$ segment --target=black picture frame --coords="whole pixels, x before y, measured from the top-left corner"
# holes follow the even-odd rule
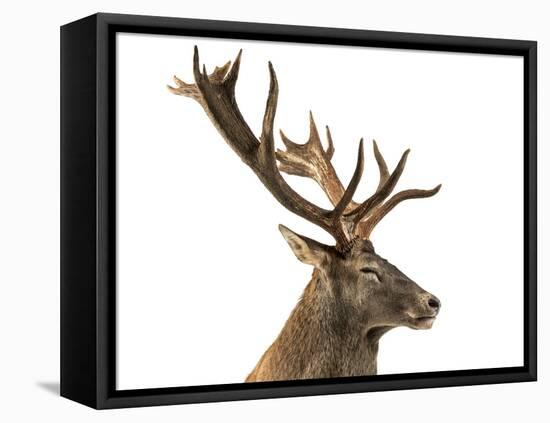
[[[537,325],[536,320],[537,262],[537,133],[537,43],[527,41],[296,26],[98,13],[61,27],[61,396],[98,409],[314,395],[514,382],[535,381],[537,376]],[[332,379],[270,382],[128,390],[116,390],[115,259],[116,239],[115,222],[116,192],[115,177],[116,131],[115,96],[116,32],[190,36],[391,48],[522,56],[524,63],[524,366],[516,367],[369,376]]]

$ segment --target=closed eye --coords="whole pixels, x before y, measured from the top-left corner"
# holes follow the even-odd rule
[[[370,268],[362,268],[359,270],[363,273],[367,274],[371,274],[375,276],[380,281],[381,279],[378,273],[374,270]]]

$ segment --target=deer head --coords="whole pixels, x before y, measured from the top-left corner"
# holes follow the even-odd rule
[[[440,302],[436,297],[424,290],[393,265],[375,253],[372,243],[367,240],[357,241],[345,255],[334,248],[297,234],[280,224],[279,228],[298,260],[315,267],[318,277],[325,289],[317,290],[317,295],[324,292],[326,296],[335,300],[332,304],[343,310],[337,310],[337,314],[344,315],[359,331],[362,327],[365,333],[380,334],[379,329],[389,329],[399,326],[405,326],[415,329],[430,329],[440,308]]]
[[[440,308],[440,302],[436,297],[425,291],[389,262],[377,255],[370,240],[371,232],[384,216],[398,204],[407,199],[431,197],[439,191],[440,185],[430,190],[412,189],[402,191],[390,197],[404,169],[409,152],[405,151],[394,170],[390,173],[377,144],[373,142],[374,155],[379,168],[380,180],[376,191],[363,202],[355,203],[352,198],[360,181],[364,166],[363,139],[359,141],[356,167],[349,183],[345,189],[331,163],[334,147],[330,129],[326,128],[328,147],[324,149],[312,115],[310,113],[310,137],[304,145],[292,141],[281,131],[281,137],[286,149],[275,151],[273,130],[278,94],[278,85],[273,65],[269,62],[270,85],[260,138],[256,137],[242,116],[235,98],[235,86],[240,66],[241,50],[232,66],[230,61],[208,74],[204,65],[200,71],[198,50],[195,46],[193,61],[194,84],[186,83],[174,76],[175,87],[167,86],[172,93],[192,98],[199,103],[227,143],[280,203],[290,211],[319,226],[332,235],[336,242],[334,246],[328,246],[298,234],[281,225],[280,230],[298,259],[315,267],[318,277],[325,288],[314,295],[325,295],[346,309],[346,315],[358,322],[363,322],[371,328],[389,328],[404,325],[415,329],[430,328]],[[289,186],[280,172],[310,178],[316,181],[327,195],[334,208],[326,210],[306,200]]]

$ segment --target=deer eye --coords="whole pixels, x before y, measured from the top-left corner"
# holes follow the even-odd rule
[[[374,270],[370,268],[364,267],[366,268],[361,268],[360,270],[362,273],[374,275],[380,282],[381,279],[378,273]]]

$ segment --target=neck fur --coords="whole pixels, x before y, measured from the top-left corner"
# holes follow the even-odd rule
[[[325,281],[319,271],[315,270],[312,279],[305,289],[302,297],[292,312],[280,334],[262,358],[247,380],[251,381],[270,380],[283,380],[368,375],[376,374],[376,363],[379,339],[388,330],[383,328],[371,328],[358,320],[349,306],[340,302],[330,290],[329,284]]]

